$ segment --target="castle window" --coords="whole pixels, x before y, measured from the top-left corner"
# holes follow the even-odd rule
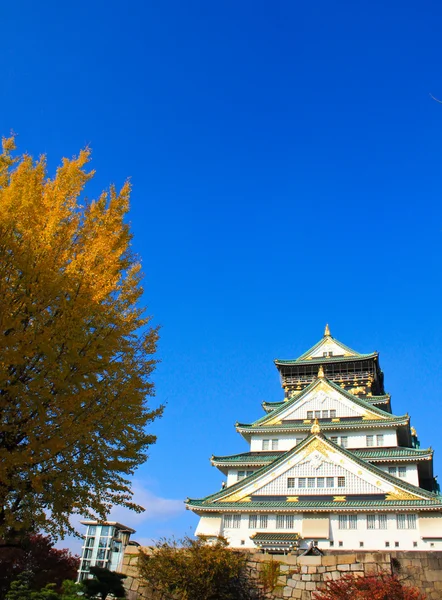
[[[336,410],[330,410],[330,418],[336,418]]]
[[[239,514],[234,514],[233,517],[232,528],[240,528],[241,520],[241,515]]]
[[[278,450],[278,439],[273,439],[271,440],[272,444],[272,450]]]
[[[285,516],[283,515],[277,515],[276,518],[276,528],[279,529],[284,529],[285,527]]]
[[[349,529],[357,529],[357,516],[356,514],[354,515],[348,515],[349,527]]]
[[[376,440],[377,446],[383,446],[384,444],[384,435],[381,434],[376,436]]]
[[[314,415],[316,419],[317,418],[320,419],[321,417],[321,412],[319,409],[318,411],[314,411]]]
[[[246,472],[244,471],[238,471],[237,476],[237,481],[241,481],[240,480],[245,478],[246,474]]]
[[[416,529],[416,515],[414,514],[398,514],[396,515],[397,527],[399,529]]]
[[[306,486],[306,478],[299,478],[298,481],[298,487],[301,488],[305,488]]]
[[[257,517],[256,513],[255,515],[250,514],[252,515],[249,515],[249,529],[256,529],[257,527]]]
[[[398,477],[406,478],[406,468],[405,466],[402,466],[398,467]]]
[[[334,486],[334,477],[328,477],[326,478],[327,488],[333,488]]]
[[[294,516],[292,515],[286,515],[286,528],[289,529],[293,529],[294,527]]]
[[[317,487],[320,488],[324,488],[325,486],[325,478],[323,477],[318,477],[317,480]]]
[[[367,529],[387,529],[387,516],[386,514],[382,514],[376,515],[369,514],[368,516],[367,514]]]
[[[309,420],[313,419],[313,411],[307,411],[307,419]]]
[[[348,437],[346,436],[341,436],[341,441],[340,445],[344,448],[347,448],[348,446]]]
[[[295,488],[295,478],[293,477],[289,477],[287,480],[287,487],[290,488]]]
[[[374,444],[374,436],[372,435],[367,435],[366,438],[366,446],[368,447],[372,447]]]
[[[265,450],[269,450],[269,440],[263,440],[262,443],[262,449]]]
[[[339,477],[338,478],[338,487],[345,487],[345,477],[341,476]]]
[[[397,468],[395,467],[388,467],[388,473],[391,475],[396,476],[397,474]]]
[[[230,515],[224,515],[223,520],[224,529],[225,528],[231,528],[232,524],[232,515],[228,514]]]
[[[307,487],[310,488],[315,488],[315,479],[314,477],[310,477],[308,478],[307,479]]]
[[[260,521],[259,525],[260,529],[266,529],[268,525],[268,515],[260,515]]]
[[[322,418],[328,418],[329,414],[329,411],[327,410],[323,410],[322,413]]]
[[[339,515],[338,522],[338,528],[341,529],[347,529],[348,527],[348,515]]]
[[[338,444],[338,436],[331,436],[331,438],[330,438],[333,443]]]

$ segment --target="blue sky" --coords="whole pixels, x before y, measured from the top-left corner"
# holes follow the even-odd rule
[[[183,509],[182,499],[205,495],[218,489],[223,477],[209,463],[210,455],[240,452],[247,448],[233,427],[236,420],[250,422],[261,415],[261,400],[277,401],[282,394],[273,358],[294,358],[318,340],[327,321],[337,339],[362,352],[378,350],[395,414],[410,413],[423,447],[434,446],[436,471],[442,473],[441,409],[442,175],[442,106],[428,96],[442,97],[441,3],[434,1],[349,2],[245,1],[204,2],[191,0],[74,2],[16,0],[2,6],[1,134],[16,132],[19,148],[35,155],[47,153],[50,168],[90,144],[97,175],[88,192],[92,196],[112,182],[119,186],[130,176],[133,186],[131,217],[136,252],[142,257],[145,274],[145,302],[161,330],[154,402],[167,402],[164,418],[151,428],[159,436],[148,461],[135,475],[136,496],[147,508],[143,517],[119,512],[116,516],[136,528],[141,541],[192,531],[198,519]]]

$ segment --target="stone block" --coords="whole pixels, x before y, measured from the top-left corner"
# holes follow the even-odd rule
[[[351,564],[352,563],[356,562],[356,554],[354,553],[350,553],[352,554],[342,554],[338,556],[338,563],[342,564],[347,563]]]
[[[308,573],[308,566],[305,566],[305,565],[301,567],[301,573]]]
[[[302,591],[298,589],[293,589],[292,594],[292,598],[299,599],[300,599],[302,595]]]
[[[287,564],[281,564],[280,566],[280,570],[281,572],[285,572],[289,571],[289,567],[290,568]]]
[[[320,566],[322,562],[325,557],[321,556],[299,556],[298,559],[298,564],[302,565],[315,566],[313,565]]]
[[[297,584],[297,581],[295,581],[292,579],[288,579],[287,584],[288,587],[295,588]]]
[[[442,582],[442,571],[440,570],[426,570],[425,572],[426,580],[429,582]]]
[[[296,589],[305,590],[306,588],[306,582],[302,581],[298,581],[297,583],[296,581]]]
[[[292,588],[287,586],[283,588],[283,596],[284,598],[288,598],[292,597]]]
[[[377,574],[379,571],[379,566],[375,563],[369,563],[364,565],[364,570],[366,575],[370,575]]]
[[[363,569],[363,564],[361,563],[355,563],[350,565],[350,570],[353,571],[358,571]]]
[[[316,583],[314,582],[307,582],[306,585],[306,590],[310,590],[311,591],[316,590]]]
[[[327,555],[322,557],[322,565],[325,566],[333,566],[337,564],[337,559],[338,557],[334,555]]]
[[[337,566],[337,570],[340,571],[349,571],[350,569],[350,565],[348,564],[338,564]]]
[[[318,573],[324,573],[326,570],[325,566],[318,566],[317,569]]]
[[[312,574],[312,581],[317,582],[322,581],[322,574]]]
[[[301,578],[303,582],[304,581],[311,581],[312,577],[312,575],[310,574],[303,574]]]
[[[332,574],[331,572],[327,572],[323,574],[323,579],[324,581],[328,581],[333,579]]]

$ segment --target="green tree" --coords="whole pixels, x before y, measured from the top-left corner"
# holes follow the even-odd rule
[[[93,579],[87,579],[83,581],[84,592],[87,598],[94,598],[98,596],[103,600],[110,594],[116,598],[125,598],[126,594],[122,581],[127,577],[125,575],[96,566],[92,566],[90,569],[90,573],[94,576]]]
[[[164,540],[160,542],[148,553],[141,552],[139,562],[140,574],[151,590],[164,599],[185,600],[245,600],[251,597],[252,590],[246,574],[246,558],[242,553],[228,549],[226,539],[218,538],[214,544],[207,544],[205,539],[201,538],[194,540],[186,536],[182,541]]]
[[[114,187],[91,202],[82,197],[85,186],[94,174],[84,170],[90,157],[89,149],[82,151],[77,158],[63,160],[54,177],[49,177],[44,156],[36,162],[27,154],[14,158],[14,139],[6,139],[0,159],[0,541],[13,544],[19,531],[44,530],[56,536],[72,531],[68,516],[77,513],[104,518],[112,505],[120,505],[139,511],[143,509],[133,503],[129,477],[146,458],[146,450],[156,439],[146,432],[146,426],[162,413],[162,407],[152,410],[146,405],[146,397],[154,393],[150,377],[155,365],[154,355],[158,335],[140,305],[142,293],[140,263],[131,251],[131,233],[125,221],[129,206],[130,185],[126,183],[118,193]]]

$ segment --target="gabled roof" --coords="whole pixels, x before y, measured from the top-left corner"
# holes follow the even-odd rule
[[[351,453],[364,460],[371,461],[387,462],[404,460],[409,461],[430,460],[433,454],[433,449],[419,449],[402,447],[390,448],[381,448],[372,447],[364,449],[350,449]],[[282,451],[274,451],[272,452],[248,452],[239,454],[223,456],[211,456],[211,462],[213,466],[224,466],[232,468],[240,466],[260,466],[269,464],[286,452]]]
[[[373,358],[378,355],[378,353],[362,354],[357,352],[331,336],[328,324],[325,329],[324,336],[313,346],[302,355],[295,359],[287,360],[275,359],[275,365],[281,365],[294,364],[314,361],[325,362],[333,362],[339,360]],[[327,354],[332,348],[333,356],[320,356],[323,348],[327,348]]]
[[[259,490],[259,480],[264,486],[266,476],[270,474],[277,477],[282,476],[284,471],[278,475],[276,470],[280,467],[284,468],[293,458],[307,450],[310,444],[314,444],[313,448],[321,452],[332,451],[376,476],[379,482],[383,481],[389,491],[380,491],[380,493],[387,493],[391,495],[391,499],[382,501],[385,505],[390,506],[392,502],[404,500],[437,502],[442,506],[442,498],[432,493],[392,476],[379,468],[363,460],[350,451],[335,444],[320,433],[313,433],[302,442],[269,464],[264,466],[251,475],[232,485],[201,500],[193,500],[189,499],[185,502],[190,508],[195,507],[204,508],[215,507],[221,510],[229,503],[234,504],[239,508],[238,503],[247,502],[247,508],[255,503],[250,498],[255,490]],[[345,501],[332,503],[335,509],[345,508]],[[298,508],[299,497],[295,504],[292,500],[291,508]],[[275,504],[270,501],[260,499],[260,502]],[[289,503],[290,499],[286,498],[284,504]],[[356,502],[366,502],[361,500]]]
[[[390,393],[378,396],[367,396],[360,398],[371,405],[374,404],[388,404],[391,399]],[[268,413],[286,404],[289,399],[284,399],[284,400],[272,402],[264,401],[261,405],[265,412]]]
[[[282,403],[272,411],[263,416],[246,427],[262,427],[266,425],[274,424],[278,417],[289,408],[293,407],[297,404],[311,392],[320,386],[324,387],[328,387],[333,390],[339,392],[340,395],[349,400],[356,405],[364,409],[368,414],[373,416],[373,419],[395,420],[402,417],[395,416],[381,409],[361,398],[352,394],[324,377],[318,377],[298,394],[286,401]]]

